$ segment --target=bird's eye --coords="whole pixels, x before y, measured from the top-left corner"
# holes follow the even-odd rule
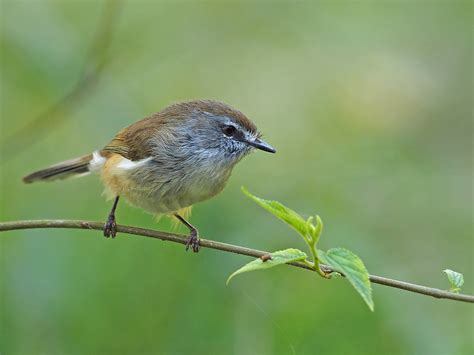
[[[231,125],[228,125],[223,128],[223,132],[226,136],[230,137],[233,136],[236,131],[236,127],[235,127]]]

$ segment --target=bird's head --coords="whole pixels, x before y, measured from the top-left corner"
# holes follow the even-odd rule
[[[247,154],[256,149],[272,153],[277,152],[274,148],[263,140],[254,123],[247,118],[243,113],[223,103],[210,100],[198,100],[171,105],[161,112],[166,118],[173,119],[175,132],[180,140],[180,145],[194,154],[204,157],[235,163]]]

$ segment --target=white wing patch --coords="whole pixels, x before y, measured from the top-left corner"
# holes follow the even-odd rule
[[[101,155],[98,151],[94,151],[93,153],[93,157],[89,163],[89,171],[93,172],[97,172],[101,170],[106,161],[106,158]]]
[[[121,161],[116,165],[116,169],[124,171],[133,170],[145,165],[148,162],[152,160],[152,156],[141,160],[136,161],[132,161],[123,157]]]
[[[124,157],[122,157],[118,164],[113,168],[117,174],[136,169],[145,165],[148,161],[152,160],[152,156],[138,161],[132,161]],[[93,156],[89,164],[89,171],[94,172],[99,172],[103,167],[107,159],[101,155],[99,151],[94,151]]]

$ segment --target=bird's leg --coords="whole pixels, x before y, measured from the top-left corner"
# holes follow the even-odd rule
[[[187,241],[186,246],[186,251],[191,247],[192,251],[196,253],[199,252],[200,248],[200,243],[199,239],[198,230],[191,224],[185,219],[179,215],[180,214],[174,213],[175,217],[189,229],[190,233],[190,235]]]
[[[116,196],[111,210],[108,216],[107,222],[105,223],[104,228],[103,235],[108,238],[109,237],[115,238],[115,237],[117,233],[117,228],[115,216],[115,211],[119,200],[119,196]]]

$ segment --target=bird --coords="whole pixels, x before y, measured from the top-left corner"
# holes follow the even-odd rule
[[[98,174],[105,188],[105,195],[114,202],[103,229],[103,236],[115,238],[117,233],[116,210],[121,196],[130,204],[154,215],[166,215],[175,218],[189,229],[189,236],[186,242],[186,250],[200,251],[199,230],[186,219],[193,204],[212,198],[223,190],[235,165],[244,157],[254,150],[275,153],[275,149],[263,140],[255,124],[243,113],[227,104],[218,101],[203,99],[175,103],[120,130],[112,140],[102,148],[89,154],[61,162],[23,177],[25,183],[60,180],[75,176],[81,176],[93,173]]]

